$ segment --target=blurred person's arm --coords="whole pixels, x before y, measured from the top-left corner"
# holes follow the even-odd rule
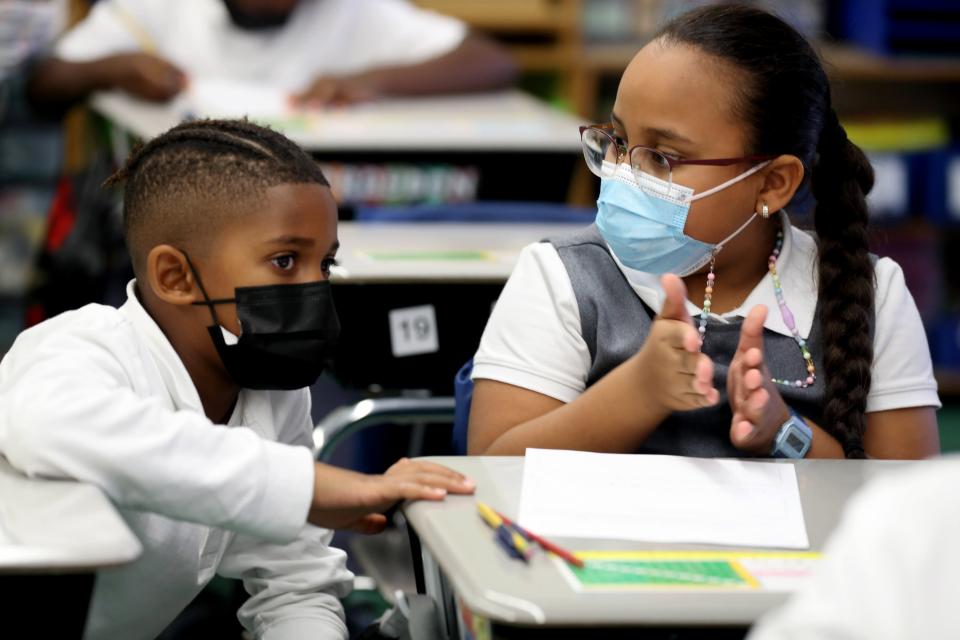
[[[511,55],[500,45],[486,37],[476,34],[468,34],[456,48],[449,52],[426,61],[414,64],[381,67],[357,74],[338,76],[323,76],[316,79],[303,91],[295,96],[296,102],[313,106],[332,104],[347,104],[371,100],[386,96],[415,96],[445,93],[460,93],[493,90],[511,85],[517,77],[518,68]]]
[[[186,77],[182,71],[167,61],[148,53],[121,53],[90,61],[74,62],[52,57],[38,64],[32,72],[28,86],[28,95],[35,108],[44,113],[57,113],[88,97],[91,93],[104,90],[119,89],[137,97],[156,102],[168,101],[185,87]]]
[[[97,91],[119,89],[137,97],[153,101],[166,101],[178,93],[186,83],[184,73],[158,53],[159,43],[164,40],[164,3],[159,0],[99,0],[85,18],[66,32],[57,43],[50,57],[41,61],[32,69],[28,86],[28,96],[37,111],[55,115]]]

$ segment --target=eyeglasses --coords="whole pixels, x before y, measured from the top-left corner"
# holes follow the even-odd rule
[[[672,185],[672,172],[675,167],[685,165],[727,166],[745,162],[756,162],[769,160],[775,157],[758,155],[732,158],[691,160],[674,158],[656,150],[638,145],[628,149],[615,138],[613,123],[580,126],[582,147],[585,160],[590,171],[599,177],[604,178],[613,176],[619,164],[627,157],[634,175],[639,182],[642,174],[648,174]]]

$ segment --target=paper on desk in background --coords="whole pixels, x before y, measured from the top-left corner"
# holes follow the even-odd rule
[[[192,77],[187,88],[182,97],[184,101],[184,108],[198,117],[235,117],[248,116],[255,119],[271,119],[296,116],[298,112],[291,104],[289,91],[260,83],[238,81],[233,79]]]
[[[543,536],[622,539],[652,542],[693,543],[800,549],[809,548],[794,467],[789,464],[654,455],[604,454],[556,450],[528,449],[526,453],[518,523]]]

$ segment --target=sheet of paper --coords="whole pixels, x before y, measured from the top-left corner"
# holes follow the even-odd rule
[[[794,466],[789,464],[652,455],[603,454],[556,450],[527,449],[518,520],[521,525],[543,536],[618,539],[670,543],[693,543],[799,549],[809,548]]]
[[[296,113],[289,100],[289,92],[281,89],[260,83],[246,82],[216,78],[195,78],[190,79],[189,85],[184,95],[186,108],[196,117],[237,117],[266,118],[270,119],[288,117]]]

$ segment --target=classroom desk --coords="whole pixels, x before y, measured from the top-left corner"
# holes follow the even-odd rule
[[[521,249],[532,242],[582,226],[574,224],[489,224],[412,223],[394,224],[341,222],[338,231],[341,248],[338,258],[340,266],[333,269],[334,296],[341,323],[341,338],[334,369],[341,382],[353,388],[426,389],[438,395],[451,395],[454,372],[475,353],[491,309],[515,264]],[[390,323],[391,312],[410,310],[402,319]],[[401,342],[410,349],[395,351]]]
[[[463,202],[477,200],[515,200],[563,202],[569,198],[574,167],[580,163],[581,153],[578,127],[584,122],[518,90],[496,93],[397,99],[328,110],[254,118],[277,128],[316,157],[321,164],[347,217],[355,203]],[[90,106],[119,128],[144,140],[154,137],[192,114],[186,96],[160,106],[116,92],[94,95]],[[115,148],[115,156],[126,156],[126,147]],[[243,116],[242,104],[229,115]],[[578,182],[578,190],[590,189]]]
[[[3,598],[4,619],[0,624],[4,636],[74,638],[82,635],[96,571],[129,563],[141,554],[141,546],[104,494],[96,487],[76,482],[29,479],[14,469],[0,456],[0,592]],[[38,608],[50,612],[49,616],[35,616]],[[10,628],[20,630],[24,633],[13,633]]]
[[[577,593],[567,584],[550,555],[537,553],[526,566],[506,556],[476,512],[475,500],[484,501],[511,518],[517,516],[523,468],[523,457],[439,457],[427,458],[463,472],[477,482],[476,497],[448,496],[444,502],[407,502],[402,508],[422,554],[426,592],[444,604],[443,613],[448,625],[456,625],[458,601],[474,615],[490,620],[494,637],[522,637],[525,631],[539,637],[595,637],[569,630],[604,627],[610,635],[631,627],[674,627],[691,628],[744,629],[765,612],[785,601],[787,593],[762,591],[654,590],[589,593]],[[920,462],[803,460],[795,462],[806,525],[812,550],[821,550],[849,497],[869,478]],[[606,540],[555,539],[557,543],[571,550],[595,550],[724,549],[716,546],[668,545]]]

